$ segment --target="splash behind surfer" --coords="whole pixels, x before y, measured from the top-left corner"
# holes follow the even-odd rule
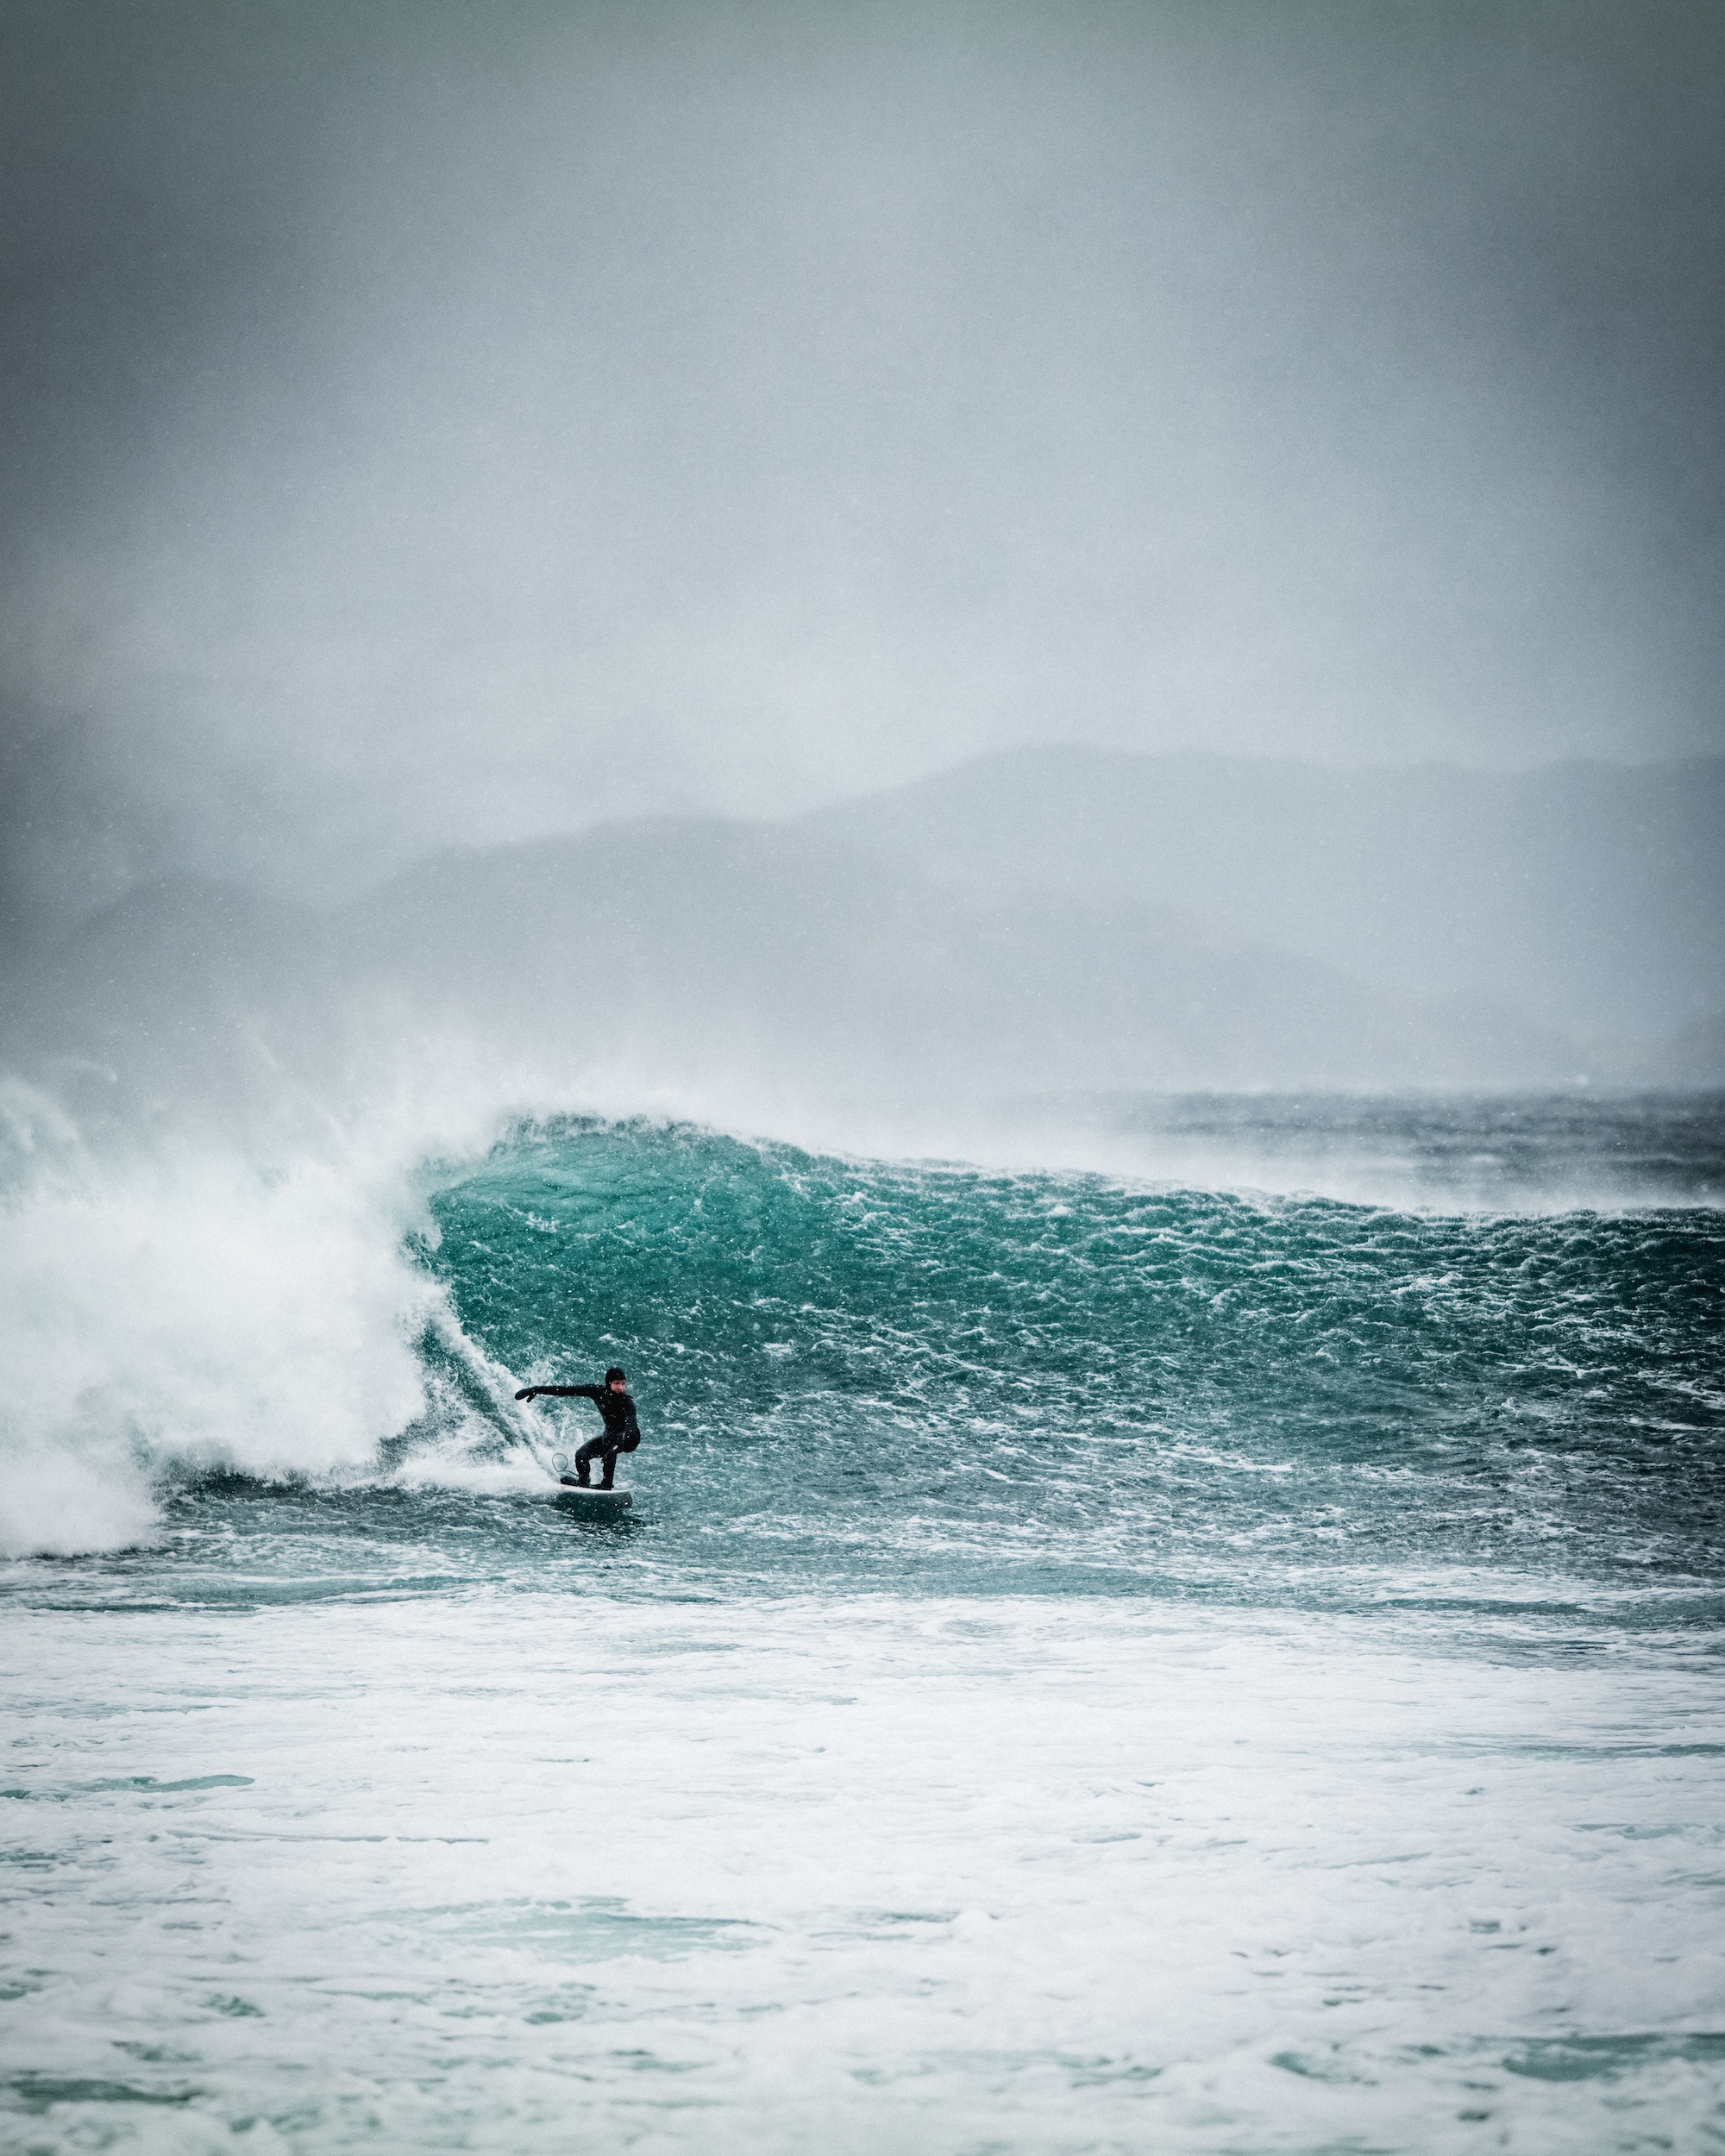
[[[603,1474],[599,1488],[608,1491],[613,1488],[616,1457],[619,1452],[633,1452],[642,1441],[634,1401],[627,1391],[624,1370],[615,1365],[607,1370],[603,1385],[534,1386],[516,1392],[517,1401],[530,1401],[536,1396],[589,1399],[598,1407],[604,1426],[602,1432],[580,1447],[574,1456],[575,1475],[560,1477],[569,1487],[590,1487],[590,1468],[595,1459],[602,1460]]]

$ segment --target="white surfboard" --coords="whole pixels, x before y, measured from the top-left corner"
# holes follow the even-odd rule
[[[556,1501],[605,1512],[618,1512],[631,1507],[633,1501],[632,1489],[617,1486],[607,1491],[596,1485],[582,1486],[572,1483],[560,1484],[556,1495]]]

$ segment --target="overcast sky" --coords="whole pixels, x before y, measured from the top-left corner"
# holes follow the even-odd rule
[[[1015,742],[1068,739],[1351,761],[1640,759],[1720,748],[1725,472],[1725,7],[1614,3],[932,6],[166,4],[10,0],[0,20],[4,386],[0,644],[10,874],[57,914],[169,864],[334,893],[433,845],[561,829],[647,806],[781,812]]]

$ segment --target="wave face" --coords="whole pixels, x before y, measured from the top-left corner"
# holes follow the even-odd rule
[[[1715,1212],[1433,1219],[1337,1203],[1148,1190],[1096,1176],[846,1162],[686,1129],[571,1123],[522,1134],[430,1196],[439,1240],[425,1257],[482,1358],[532,1382],[590,1382],[608,1362],[625,1363],[649,1434],[634,1464],[654,1495],[642,1562],[683,1578],[785,1589],[835,1583],[904,1589],[1347,1595],[1429,1569],[1564,1572],[1623,1589],[1688,1576],[1722,1519],[1704,1468],[1722,1423],[1720,1277],[1725,1224]],[[570,1450],[597,1420],[580,1402],[538,1415]],[[440,1333],[426,1347],[434,1366],[451,1355]]]
[[[397,1139],[267,1169],[221,1152],[97,1160],[50,1130],[15,1161],[8,1253],[7,1545],[13,1555],[150,1547],[232,1498],[259,1550],[279,1530],[288,1572],[370,1492],[417,1493],[386,1530],[492,1576],[582,1561],[542,1506],[551,1457],[597,1426],[587,1406],[517,1407],[518,1382],[588,1380],[613,1360],[628,1366],[646,1426],[630,1573],[639,1583],[779,1592],[828,1583],[887,1589],[1347,1596],[1456,1567],[1651,1586],[1698,1569],[1720,1520],[1709,1464],[1722,1420],[1718,1119],[1691,1106],[1592,1118],[1578,1143],[1573,1106],[1473,1116],[1358,1104],[1302,1109],[1296,1175],[1448,1201],[1488,1156],[1521,1203],[1610,1176],[1692,1200],[1620,1211],[1424,1212],[1337,1196],[1269,1195],[1144,1181],[1158,1152],[1270,1178],[1289,1116],[1259,1104],[1209,1102],[1149,1129],[1128,1114],[1067,1141],[1120,1156],[1114,1172],[883,1163],[684,1125],[586,1118],[518,1124],[490,1149],[468,1133],[436,1163],[410,1169]]]

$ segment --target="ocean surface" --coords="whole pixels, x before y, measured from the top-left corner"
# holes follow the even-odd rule
[[[557,1117],[408,1162],[391,1197],[348,1200],[329,1173],[246,1177],[206,1163],[13,1171],[9,1200],[21,1250],[9,1476],[29,1518],[0,1575],[7,1647],[0,2141],[21,2150],[1137,2152],[1596,2151],[1725,2148],[1725,1103],[1095,1100],[995,1112],[968,1160],[860,1157],[673,1122]],[[647,1437],[620,1470],[633,1510],[597,1521],[559,1492],[555,1465],[598,1426],[585,1402],[515,1405],[518,1385],[592,1381],[624,1364]]]

